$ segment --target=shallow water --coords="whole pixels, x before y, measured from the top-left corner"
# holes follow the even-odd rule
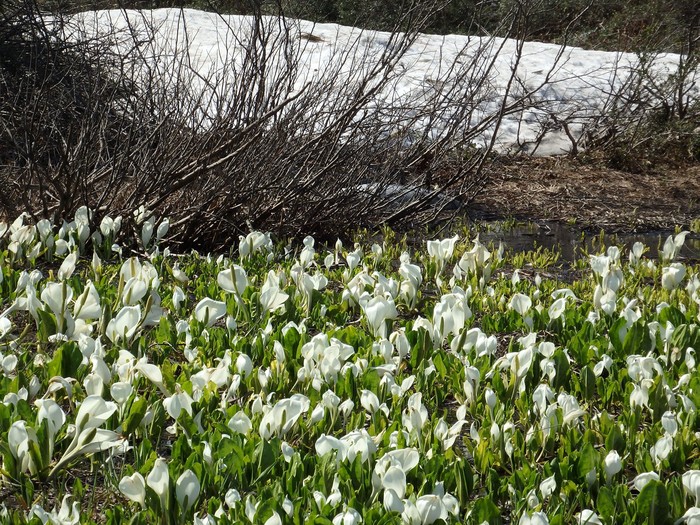
[[[634,243],[639,241],[649,247],[646,257],[657,257],[667,237],[676,232],[670,231],[656,231],[640,233],[605,234],[590,234],[575,226],[557,222],[519,223],[514,225],[496,221],[480,222],[480,239],[484,244],[503,242],[506,248],[516,251],[526,251],[538,248],[557,249],[561,252],[560,261],[570,263],[582,257],[586,257],[586,253],[593,254],[600,253],[609,246],[614,245],[619,246],[623,252],[623,257],[627,257],[629,250]],[[695,262],[700,261],[700,235],[691,233],[687,237],[678,259]]]

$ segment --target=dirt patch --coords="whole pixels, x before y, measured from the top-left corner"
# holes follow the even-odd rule
[[[503,163],[492,173],[486,186],[470,206],[470,214],[473,218],[486,219],[508,218],[575,222],[579,227],[589,229],[604,229],[608,232],[636,232],[673,228],[677,225],[687,228],[694,219],[700,218],[700,165],[664,169],[657,173],[641,174],[628,173],[567,158],[525,158]]]

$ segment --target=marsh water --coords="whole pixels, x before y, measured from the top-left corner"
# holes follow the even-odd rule
[[[649,247],[648,257],[656,258],[667,237],[676,232],[670,231],[655,231],[640,233],[595,234],[565,223],[544,221],[535,223],[510,223],[493,221],[495,222],[481,222],[480,239],[484,244],[503,242],[506,248],[516,251],[526,251],[538,248],[555,249],[560,250],[560,261],[570,263],[589,254],[600,253],[609,246],[614,245],[619,246],[623,251],[623,257],[627,258],[627,253],[633,244],[639,241]],[[678,259],[695,262],[700,261],[700,235],[691,233],[687,237]]]

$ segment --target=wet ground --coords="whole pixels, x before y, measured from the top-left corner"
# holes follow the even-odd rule
[[[700,165],[670,167],[660,166],[643,173],[631,173],[612,169],[600,163],[580,161],[563,157],[546,158],[517,158],[495,164],[483,189],[469,205],[469,216],[482,230],[481,241],[503,241],[508,248],[519,251],[540,247],[560,249],[562,262],[571,262],[585,253],[600,253],[602,246],[617,245],[628,249],[639,240],[650,248],[648,256],[655,257],[668,236],[678,229],[700,231]],[[700,261],[700,233],[690,233],[680,257],[693,262]]]
[[[506,248],[515,251],[525,251],[539,248],[558,249],[560,253],[560,261],[570,263],[588,253],[599,253],[604,247],[615,245],[624,250],[624,257],[635,242],[641,242],[650,248],[647,256],[656,258],[669,234],[675,234],[674,230],[657,230],[641,232],[624,232],[601,235],[588,232],[577,226],[555,221],[525,222],[518,223],[494,221],[480,223],[480,240],[485,243],[494,243],[503,242]],[[695,262],[700,261],[700,235],[691,233],[687,239],[678,259]]]

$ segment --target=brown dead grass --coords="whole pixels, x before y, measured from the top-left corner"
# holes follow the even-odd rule
[[[596,163],[585,163],[572,158],[523,158],[505,162],[496,167],[483,190],[470,207],[472,216],[485,219],[506,218],[576,222],[581,228],[604,229],[608,232],[637,232],[672,228],[676,226],[688,227],[691,221],[700,217],[700,165],[669,167],[641,174],[618,171]]]

